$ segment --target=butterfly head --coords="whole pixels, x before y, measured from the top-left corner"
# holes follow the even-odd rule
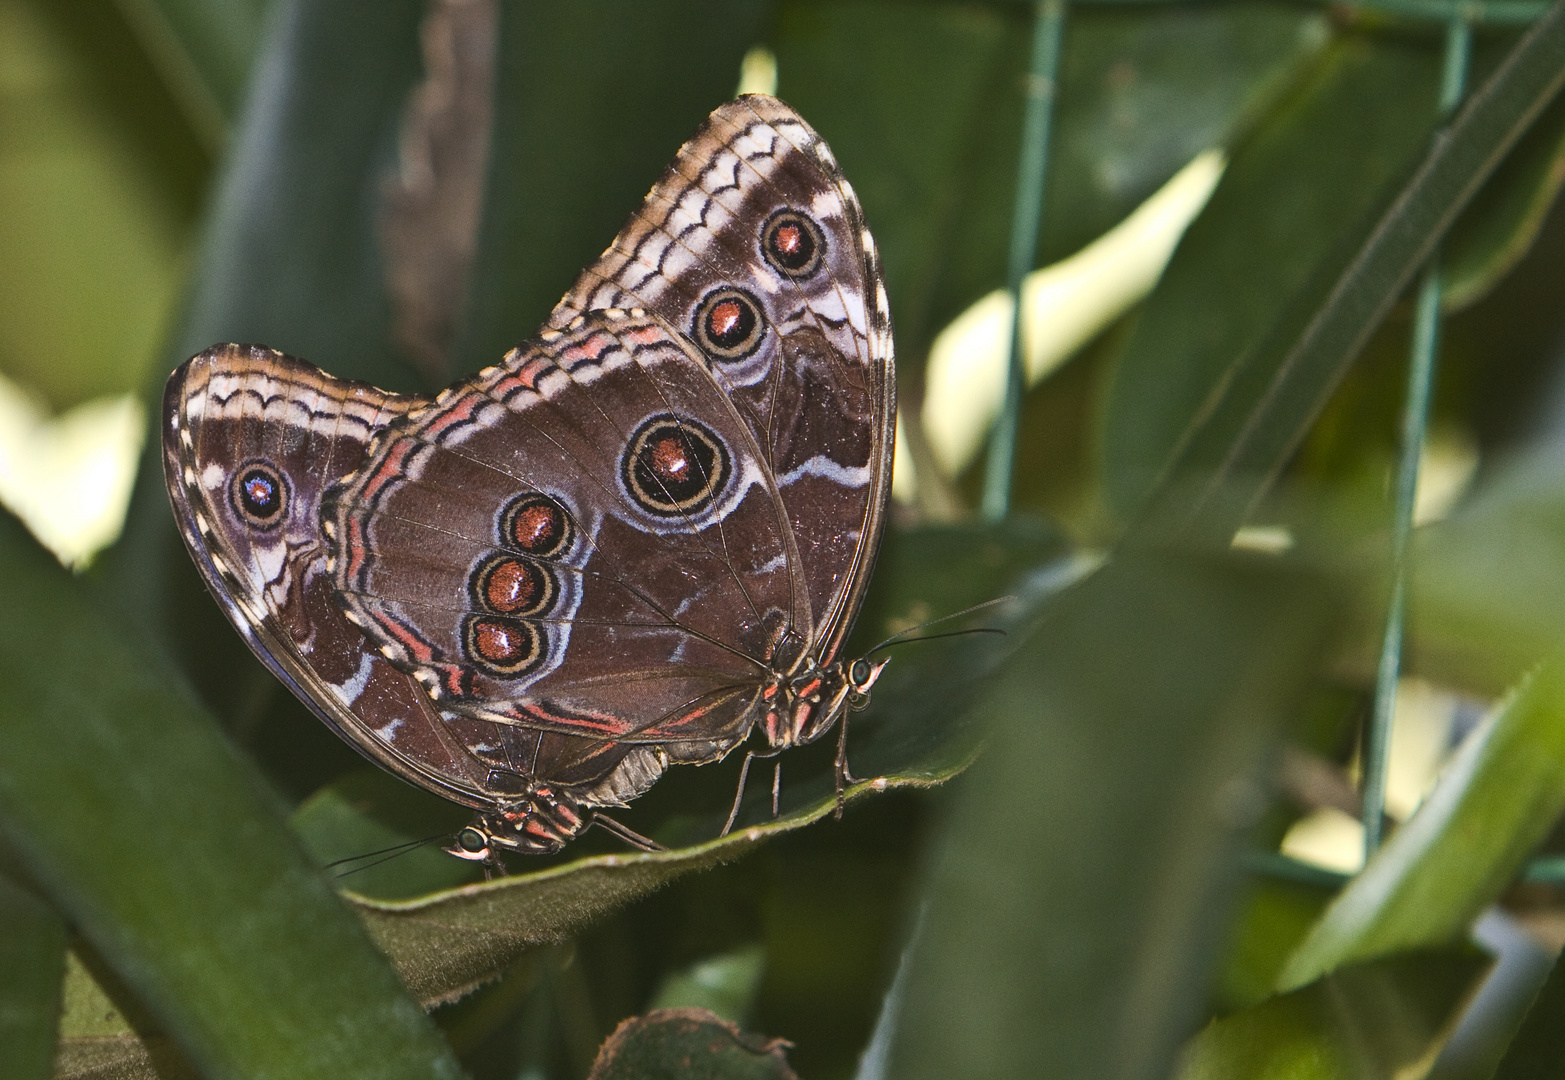
[[[497,850],[501,849],[526,854],[552,854],[562,849],[568,842],[581,834],[592,822],[591,817],[583,814],[579,805],[567,793],[544,785],[527,797],[505,806],[495,812],[482,814],[471,824],[457,833],[453,842],[444,849],[456,857],[471,861],[495,863]]]
[[[867,702],[870,691],[889,660],[861,658],[850,663],[839,661],[824,668],[812,665],[801,673],[779,684],[778,702],[769,709],[764,722],[764,732],[770,745],[779,749],[811,743],[831,729],[847,707],[861,708]]]
[[[847,669],[847,679],[850,703],[858,707],[867,701],[870,691],[878,679],[882,671],[889,662],[889,658],[874,660],[862,657],[852,662]]]

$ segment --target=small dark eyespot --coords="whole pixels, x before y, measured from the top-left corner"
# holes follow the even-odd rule
[[[826,244],[825,236],[819,226],[812,218],[790,209],[776,211],[768,220],[761,233],[761,251],[766,262],[779,273],[791,279],[798,280],[811,276],[819,269],[823,261]]]
[[[718,434],[689,417],[664,414],[645,421],[630,438],[621,457],[621,480],[628,495],[640,509],[663,518],[698,513],[710,507],[727,487],[732,469],[730,453]]]
[[[250,461],[236,470],[230,483],[230,501],[239,517],[254,528],[265,530],[274,527],[284,519],[289,501],[289,491],[287,483],[280,471],[266,461]]]
[[[468,660],[490,674],[510,678],[520,677],[531,673],[542,666],[547,657],[542,636],[532,624],[522,619],[488,615],[466,617],[463,629],[463,647]]]
[[[539,558],[551,558],[566,552],[573,541],[575,532],[571,516],[559,500],[538,492],[525,492],[511,501],[502,512],[499,525],[500,544]]]
[[[760,304],[749,293],[733,288],[720,288],[708,294],[697,308],[692,327],[695,340],[710,355],[719,360],[738,360],[753,353],[765,336],[766,320]]]

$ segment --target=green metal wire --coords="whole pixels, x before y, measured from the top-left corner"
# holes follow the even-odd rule
[[[990,439],[980,511],[984,521],[999,522],[1009,514],[1021,401],[1026,386],[1021,337],[1022,309],[1020,298],[1022,280],[1033,268],[1046,183],[1050,135],[1058,82],[1057,77],[1067,0],[1036,0],[1031,58],[1008,262],[1007,289],[1015,300],[1004,397]],[[1464,94],[1473,24],[1526,25],[1541,16],[1549,5],[1545,0],[1361,0],[1348,7],[1393,16],[1445,22],[1448,27],[1446,62],[1441,92],[1442,120],[1450,115]],[[1385,742],[1389,737],[1389,708],[1400,659],[1405,586],[1400,564],[1411,516],[1404,522],[1402,490],[1406,486],[1409,512],[1417,475],[1417,455],[1427,414],[1427,395],[1417,414],[1409,410],[1404,420],[1415,420],[1420,441],[1403,447],[1399,476],[1395,582],[1377,682],[1375,719],[1366,741],[1365,813],[1383,808]],[[1420,286],[1413,364],[1415,376],[1432,378],[1438,343],[1439,266],[1432,263]],[[1381,830],[1378,816],[1366,818],[1366,852],[1378,847]],[[1079,5],[1108,6],[1154,2],[1178,3],[1184,0],[1075,0]],[[1410,386],[1409,408],[1416,395]]]
[[[1396,484],[1391,561],[1393,585],[1377,673],[1374,706],[1364,743],[1363,801],[1365,860],[1372,856],[1381,844],[1390,737],[1402,650],[1406,593],[1406,557],[1411,535],[1421,450],[1426,432],[1439,349],[1441,282],[1438,255],[1432,258],[1421,279],[1416,306],[1408,381],[1400,435],[1400,457]],[[1471,25],[1459,16],[1449,24],[1439,106],[1441,122],[1449,118],[1463,98],[1471,50]]]
[[[1460,19],[1471,25],[1525,26],[1539,18],[1549,7],[1549,0],[1347,0],[1312,0],[1319,7],[1340,7],[1355,11],[1444,23]],[[1096,7],[1165,5],[1187,4],[1190,0],[1072,0],[1077,6]],[[1034,2],[1030,0],[1010,0],[1014,3]]]
[[[1460,22],[1470,27],[1476,24],[1517,26],[1530,24],[1547,10],[1549,3],[1538,0],[1365,0],[1348,5],[1363,11],[1452,23]]]
[[[1280,880],[1291,881],[1333,889],[1343,887],[1354,875],[1301,861],[1279,852],[1250,850],[1243,853],[1243,866],[1251,873]],[[1565,885],[1565,854],[1535,857],[1522,871],[1521,879],[1530,883]]]
[[[1045,189],[1049,143],[1066,6],[1065,0],[1041,0],[1036,6],[1016,194],[1010,240],[1007,286],[1016,303],[1012,326],[1006,392],[990,441],[981,511],[986,521],[997,522],[1008,516],[1020,406],[1024,385],[1020,295],[1023,278],[1033,269]]]
[[[1301,861],[1276,851],[1244,851],[1243,860],[1244,867],[1253,873],[1273,878],[1328,888],[1339,888],[1349,880],[1352,875]]]

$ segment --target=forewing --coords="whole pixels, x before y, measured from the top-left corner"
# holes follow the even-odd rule
[[[348,614],[400,669],[415,677],[442,710],[534,731],[572,735],[618,745],[659,745],[675,760],[704,760],[722,753],[746,732],[775,632],[795,619],[806,604],[783,508],[750,432],[692,344],[661,319],[638,313],[595,312],[516,351],[502,364],[452,387],[378,437],[363,468],[334,487],[325,507],[333,580]]]
[[[681,328],[707,355],[714,375],[752,431],[787,511],[808,586],[811,638],[819,659],[830,661],[848,630],[878,544],[889,487],[895,415],[895,388],[890,325],[879,259],[856,198],[821,137],[792,110],[773,98],[751,94],[720,107],[685,146],[607,251],[581,275],[551,316],[550,326],[564,327],[584,311],[641,306]]]

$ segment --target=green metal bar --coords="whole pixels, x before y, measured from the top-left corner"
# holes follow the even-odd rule
[[[1524,871],[1523,878],[1526,882],[1551,884],[1565,884],[1565,855],[1553,855],[1534,858]]]
[[[1279,852],[1248,850],[1243,853],[1243,864],[1250,872],[1268,877],[1328,888],[1341,888],[1353,875],[1300,861]]]
[[[1248,850],[1242,854],[1242,862],[1245,869],[1254,874],[1277,879],[1335,888],[1345,885],[1353,875],[1300,861],[1280,852]],[[1565,855],[1548,855],[1535,858],[1523,869],[1519,879],[1532,883],[1565,885]]]
[[[1363,758],[1363,819],[1366,861],[1381,844],[1389,747],[1402,650],[1406,595],[1406,557],[1411,535],[1421,452],[1427,427],[1439,349],[1441,281],[1437,251],[1424,271],[1418,290],[1408,380],[1400,436],[1400,457],[1396,484],[1391,563],[1393,583],[1376,680],[1374,708],[1366,734]],[[1458,16],[1449,24],[1439,106],[1442,123],[1453,114],[1464,94],[1471,49],[1471,25]]]
[[[1550,4],[1538,0],[1362,0],[1348,6],[1367,12],[1453,23],[1497,25],[1527,25],[1541,16]]]
[[[1005,519],[1009,510],[1019,413],[1024,384],[1020,292],[1023,278],[1033,269],[1047,173],[1047,160],[1066,7],[1065,0],[1041,0],[1036,7],[1021,151],[1009,251],[1007,286],[1015,302],[1005,397],[991,437],[981,509],[984,518],[994,523]]]
[[[1305,0],[1322,7],[1343,7],[1353,11],[1446,23],[1460,19],[1471,25],[1512,26],[1525,26],[1539,18],[1549,7],[1548,0],[1350,0],[1344,4],[1336,0]],[[1189,0],[1072,0],[1079,6],[1103,7],[1128,6],[1163,6],[1189,2]],[[1036,2],[1034,0],[1010,0],[1011,4]]]

